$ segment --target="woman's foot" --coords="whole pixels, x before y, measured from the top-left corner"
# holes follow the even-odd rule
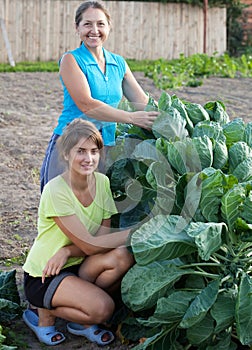
[[[80,324],[79,324],[71,322],[67,324],[67,328],[70,333],[72,334],[86,337],[89,340],[97,344],[97,345],[104,346],[110,344],[115,338],[112,332],[105,329],[103,329],[96,325],[86,327]]]
[[[59,344],[65,340],[65,337],[61,332],[57,331],[54,325],[50,325],[40,326],[39,323],[39,317],[34,312],[29,309],[28,309],[24,311],[23,315],[23,319],[24,321],[27,325],[36,335],[39,341],[47,345],[55,345]]]

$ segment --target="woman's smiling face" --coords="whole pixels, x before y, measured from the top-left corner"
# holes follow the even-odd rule
[[[93,173],[97,168],[99,163],[100,157],[100,151],[97,146],[97,145],[91,138],[87,139],[86,138],[82,138],[71,150],[67,158],[69,166],[69,171],[77,173],[80,175],[89,175]]]
[[[106,16],[102,10],[89,7],[82,15],[82,19],[77,27],[77,30],[79,34],[81,41],[83,41],[85,45],[90,48],[95,48],[102,45],[107,40],[110,30],[110,26]]]

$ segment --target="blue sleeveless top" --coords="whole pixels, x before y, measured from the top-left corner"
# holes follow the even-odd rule
[[[72,54],[87,80],[90,87],[92,97],[105,103],[117,109],[117,107],[123,95],[122,87],[122,83],[126,70],[126,64],[124,58],[120,56],[110,52],[103,48],[104,55],[106,63],[106,70],[105,75],[101,70],[91,52],[87,49],[83,43],[80,47],[74,50],[67,52]],[[61,135],[66,125],[76,118],[82,118],[93,122],[101,132],[103,138],[104,144],[111,146],[115,144],[115,140],[116,122],[109,122],[93,119],[84,114],[77,106],[71,97],[61,77],[60,78],[63,88],[64,97],[63,106],[63,110],[58,120],[58,124],[54,130],[55,134]]]

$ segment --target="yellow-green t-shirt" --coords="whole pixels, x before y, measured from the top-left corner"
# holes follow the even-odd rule
[[[47,183],[43,190],[41,197],[38,213],[38,234],[24,264],[23,269],[33,277],[38,277],[42,276],[42,272],[48,260],[61,248],[72,243],[67,236],[63,233],[55,222],[53,217],[69,216],[75,214],[83,224],[91,235],[95,235],[100,226],[103,219],[107,219],[117,212],[110,188],[109,178],[103,174],[95,172],[96,184],[96,193],[93,201],[88,207],[84,207],[79,201],[61,175],[58,176]],[[64,267],[75,265],[82,262],[84,258],[76,257],[70,257]]]

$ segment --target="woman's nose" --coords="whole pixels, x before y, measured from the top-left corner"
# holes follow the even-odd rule
[[[84,160],[90,162],[92,160],[92,156],[91,152],[86,152],[85,155],[84,159],[86,159]]]
[[[98,32],[98,27],[96,23],[95,22],[92,26],[92,32],[96,32],[94,33]]]

